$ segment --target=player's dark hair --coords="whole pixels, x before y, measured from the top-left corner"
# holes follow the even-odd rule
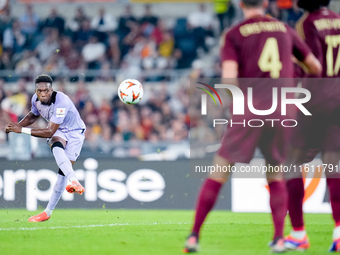
[[[53,81],[53,80],[49,75],[45,74],[42,74],[38,76],[35,79],[35,84],[42,82],[49,83],[52,85]]]
[[[298,6],[301,8],[310,12],[312,12],[319,9],[324,6],[328,6],[331,0],[312,0],[314,1],[308,0],[299,0],[298,2]]]
[[[261,7],[264,1],[265,0],[242,0],[242,1],[246,7]]]

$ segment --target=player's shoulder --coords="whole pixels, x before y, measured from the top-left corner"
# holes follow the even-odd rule
[[[236,41],[238,37],[241,36],[241,32],[240,31],[241,27],[251,22],[249,21],[251,20],[247,19],[242,21],[241,21],[235,24],[230,27],[224,29],[221,35],[220,40],[220,45],[224,45],[225,41],[227,40],[231,40],[232,38],[236,38]]]
[[[305,31],[306,27],[310,26],[314,26],[313,25],[314,18],[312,14],[308,12],[305,12],[302,16],[296,23],[295,28],[300,37],[305,40]]]
[[[34,93],[32,97],[31,101],[34,102],[38,101],[38,98],[36,93]]]
[[[56,98],[59,99],[68,98],[68,97],[65,93],[58,91],[53,91],[53,93],[54,93]]]
[[[242,23],[237,23],[239,24],[236,24],[230,27],[224,29],[222,32],[221,38],[226,39],[228,37],[238,34],[239,28]]]
[[[64,93],[59,91],[53,91],[52,96],[52,102],[54,103],[67,102],[71,99]]]

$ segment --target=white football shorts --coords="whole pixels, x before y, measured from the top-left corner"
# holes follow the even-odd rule
[[[65,153],[69,160],[74,161],[76,161],[80,154],[85,137],[84,132],[85,134],[85,130],[75,130],[67,132],[63,132],[59,130],[58,129],[52,137],[57,136],[63,139],[68,142],[67,143],[65,149]],[[51,146],[50,142],[51,138],[47,138],[47,143]]]

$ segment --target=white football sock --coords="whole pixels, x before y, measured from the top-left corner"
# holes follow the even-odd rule
[[[303,239],[307,233],[306,234],[306,230],[294,231],[293,229],[290,234],[291,236],[297,239]]]
[[[336,227],[335,227],[333,231],[333,240],[339,239],[340,237],[340,226]]]
[[[71,161],[68,159],[65,153],[64,149],[63,149],[59,147],[54,147],[52,150],[52,152],[55,158],[57,164],[68,180],[73,181],[78,181],[75,174],[74,170],[73,170]]]
[[[54,210],[50,210],[46,208],[44,211],[45,213],[46,211],[47,216],[50,217],[53,211]]]
[[[59,174],[58,173],[58,177],[53,189],[53,191],[48,204],[45,210],[44,210],[47,214],[49,217],[52,213],[52,212],[55,208],[66,187],[67,183],[67,179],[66,177]]]

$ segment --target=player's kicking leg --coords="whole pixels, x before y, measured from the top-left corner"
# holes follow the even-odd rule
[[[72,167],[75,161],[72,161],[67,157],[64,149],[66,145],[66,141],[59,137],[52,137],[51,142],[52,146],[51,147],[52,152],[59,167],[59,172],[57,181],[47,207],[43,212],[37,215],[30,217],[28,221],[31,222],[42,222],[48,220],[51,216],[52,213],[62,194],[65,189],[70,193],[75,193],[82,194],[85,190],[83,186],[79,182]],[[71,184],[66,186],[67,180],[71,180]]]
[[[41,213],[37,215],[30,217],[28,221],[31,222],[42,222],[48,220],[51,216],[52,213],[64,191],[67,183],[67,179],[63,174],[61,170],[59,168],[59,171],[57,181],[54,186],[52,195],[51,196],[48,204],[45,210]]]
[[[191,233],[185,242],[184,253],[193,253],[199,251],[199,236],[201,227],[205,219],[208,214],[212,209],[217,199],[220,190],[223,185],[228,179],[230,173],[226,172],[214,172],[206,179],[202,186],[198,197],[195,211],[195,215],[194,224]],[[213,162],[213,165],[226,166],[230,164],[222,156],[216,155]]]
[[[73,165],[75,161],[71,161],[67,156],[65,152],[66,141],[59,137],[54,137],[50,140],[52,140],[52,144],[51,148],[57,164],[62,171],[65,175],[67,179],[71,182],[71,184],[66,186],[66,190],[70,193],[77,193],[81,195],[85,190],[84,188],[79,182],[76,176],[72,166]]]

